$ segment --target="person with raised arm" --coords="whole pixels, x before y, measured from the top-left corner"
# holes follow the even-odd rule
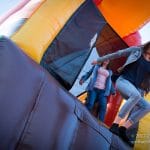
[[[143,98],[144,94],[148,94],[150,90],[150,42],[138,47],[134,46],[121,50],[117,51],[117,52],[100,57],[92,62],[93,65],[101,63],[107,60],[107,59],[111,60],[119,58],[125,56],[127,56],[127,60],[123,66],[119,68],[120,75],[116,82],[116,87],[122,96],[126,101],[122,108],[121,108],[112,125],[110,128],[110,131],[117,135],[118,135],[126,142],[131,146],[133,146],[133,141],[130,141],[126,134],[126,130],[141,119],[142,118],[149,112],[150,112],[150,103]],[[139,105],[138,110],[130,114],[130,115],[123,124],[120,125],[121,121],[128,115],[136,104],[138,104]]]

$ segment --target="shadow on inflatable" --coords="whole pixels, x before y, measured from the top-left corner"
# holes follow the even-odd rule
[[[0,62],[1,66],[0,81],[0,128],[0,149],[17,149],[38,150],[59,149],[63,150],[70,149],[84,149],[89,150],[93,149],[110,150],[119,150],[117,149],[126,150],[131,149],[122,141],[116,136],[111,133],[102,123],[98,123],[95,119],[79,101],[66,90],[44,69],[33,61],[27,56],[23,53],[21,49],[16,46],[10,39],[1,36],[0,41]]]

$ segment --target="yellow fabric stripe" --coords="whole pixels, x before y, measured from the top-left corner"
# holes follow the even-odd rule
[[[12,40],[18,44],[25,52],[26,53],[37,62],[39,63],[44,53],[48,46],[53,40],[60,31],[70,17],[85,0],[47,0],[33,15],[24,25],[16,34],[12,36]]]
[[[140,121],[137,135],[136,139],[135,148],[133,149],[138,150],[149,150],[150,148],[150,113],[148,114]],[[150,102],[150,93],[149,95],[144,98]]]
[[[131,33],[133,33],[139,29],[145,23],[150,19],[150,11],[149,7],[150,5],[150,1],[148,0],[143,0],[139,1],[135,0],[103,0],[98,6],[98,7],[101,11],[108,22],[117,33],[122,37],[129,35]]]

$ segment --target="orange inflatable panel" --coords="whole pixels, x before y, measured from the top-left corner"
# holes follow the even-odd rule
[[[150,1],[148,0],[136,1],[138,0],[124,0],[126,1],[120,0],[122,1],[114,0],[102,0],[102,1],[99,5],[98,3],[98,7],[108,22],[117,33],[122,37],[126,36],[137,31],[141,27],[150,20],[150,11],[149,7],[150,5]]]

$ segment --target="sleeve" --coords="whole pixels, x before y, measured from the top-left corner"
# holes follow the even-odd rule
[[[108,59],[111,60],[125,56],[129,56],[131,52],[138,50],[140,49],[137,47],[130,47],[122,50],[117,51],[117,52],[106,55],[98,58],[97,61],[99,63],[100,63]]]
[[[113,83],[111,83],[111,88],[110,92],[111,94],[115,94],[116,92],[115,88],[114,87]]]
[[[86,74],[82,76],[80,80],[82,80],[84,82],[89,78],[92,73],[94,69],[94,65],[87,73],[86,71]]]

